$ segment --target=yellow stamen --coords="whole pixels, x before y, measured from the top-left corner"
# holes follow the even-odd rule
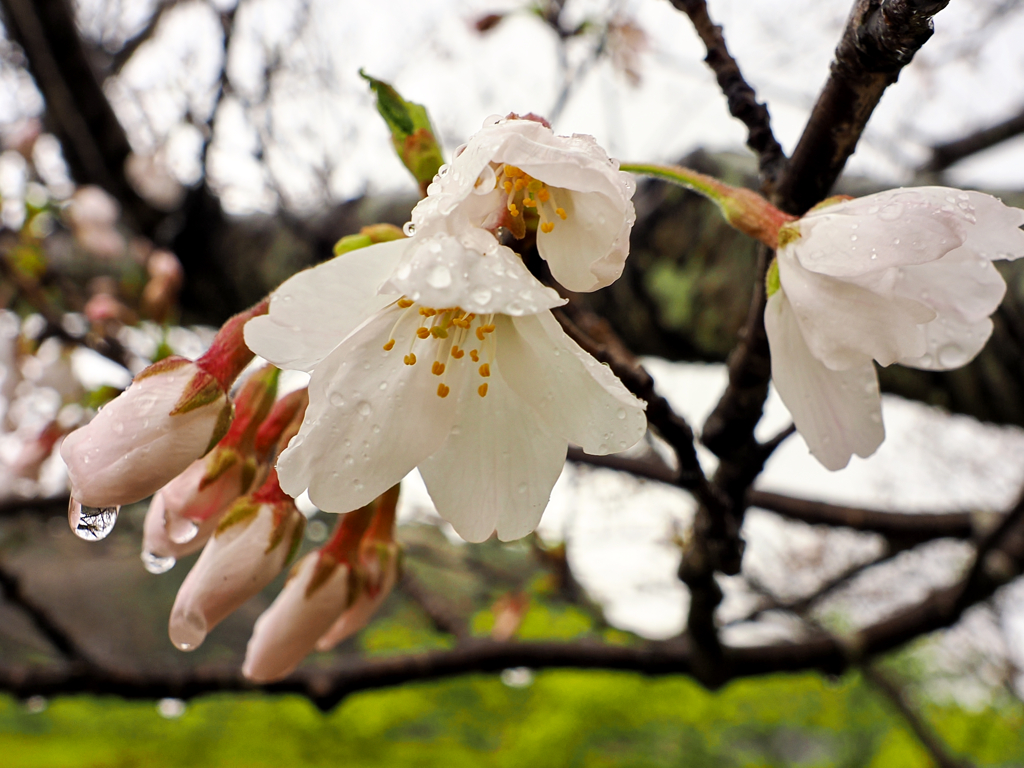
[[[479,362],[479,354],[478,350],[475,349],[470,351],[470,355],[473,362]]]
[[[524,174],[519,168],[510,165],[506,165],[504,169],[504,174],[511,178],[515,178]]]
[[[441,326],[433,326],[430,330],[430,334],[435,338],[447,338],[448,336],[447,330]]]
[[[537,208],[537,203],[534,199],[530,198],[524,198],[523,203],[524,207],[531,208]]]
[[[511,194],[513,189],[513,183],[510,181],[505,181],[502,185],[504,189],[507,194]]]
[[[419,314],[425,317],[431,317],[437,314],[437,311],[434,309],[426,307],[419,307]]]
[[[516,191],[520,191],[524,189],[527,183],[522,177],[516,179],[514,183],[514,187]]]
[[[419,326],[421,327],[417,328],[416,335],[421,339],[426,339],[430,334],[430,330],[424,326]]]
[[[508,203],[508,209],[512,217],[518,217],[519,213],[518,209],[515,203]]]
[[[439,383],[437,390],[437,395],[442,398],[444,398],[450,393],[450,388],[443,383]]]
[[[402,298],[397,301],[397,305],[401,308],[405,309],[411,307],[414,303],[413,301],[405,298]]]
[[[405,365],[414,365],[416,362],[416,355],[413,353],[409,353],[403,358]]]
[[[479,366],[479,374],[483,377],[490,377],[490,369],[488,363],[484,363]]]
[[[392,338],[387,341],[385,345],[383,345],[383,350],[390,351],[395,345],[395,339]]]
[[[553,231],[554,227],[554,222],[542,222],[540,228],[543,233],[549,233]]]
[[[566,211],[562,208],[558,207],[555,212],[563,221],[567,219],[567,215]]]
[[[460,359],[465,356],[465,351],[461,349],[456,345],[453,345],[451,352],[451,356],[456,359]]]
[[[487,393],[488,389],[488,383],[485,382],[478,387],[478,393],[480,397],[485,397]]]
[[[445,370],[445,364],[435,360],[432,366],[431,372],[435,375],[442,375]]]
[[[542,187],[537,193],[537,196],[542,203],[547,202],[550,198],[550,192],[546,187]]]

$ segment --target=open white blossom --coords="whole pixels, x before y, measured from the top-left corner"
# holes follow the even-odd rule
[[[993,330],[991,316],[1001,301],[1007,286],[991,262],[1024,256],[1024,212],[985,194],[940,187],[925,187],[892,190],[815,209],[780,231],[776,284],[770,275],[765,324],[771,349],[773,382],[814,456],[831,471],[845,467],[853,454],[865,457],[873,453],[884,439],[878,383],[872,359],[885,366],[895,363],[928,370],[947,370],[965,365],[981,351]]]
[[[537,247],[556,280],[570,290],[584,293],[609,285],[621,275],[629,249],[629,234],[636,217],[631,200],[636,185],[632,175],[618,170],[618,166],[589,135],[558,136],[544,123],[512,116],[504,119],[493,117],[461,148],[450,165],[443,167],[412,214],[414,230],[423,234],[434,232],[439,223],[443,227],[451,216],[485,229],[507,228],[517,237],[524,237],[528,212],[537,214]]]
[[[280,456],[278,467],[283,490],[296,496],[308,489],[311,501],[326,511],[343,512],[365,505],[418,466],[440,514],[468,541],[482,541],[496,531],[501,540],[517,539],[535,529],[562,467],[570,440],[592,455],[623,451],[641,439],[647,427],[642,405],[613,374],[568,338],[548,309],[564,302],[529,274],[516,254],[483,230],[468,228],[456,235],[443,231],[352,251],[289,279],[272,295],[269,315],[246,325],[248,346],[278,366],[311,371],[309,406],[299,433]]]

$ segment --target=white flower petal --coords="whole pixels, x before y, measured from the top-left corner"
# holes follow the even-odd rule
[[[368,317],[388,304],[396,298],[378,295],[378,289],[393,271],[409,244],[409,240],[396,240],[349,252],[294,275],[273,292],[268,314],[250,320],[245,327],[245,340],[250,349],[281,368],[310,371],[322,360],[352,331]]]
[[[769,297],[765,313],[765,326],[771,350],[772,376],[777,391],[790,412],[797,428],[814,456],[829,470],[837,470],[846,466],[853,454],[865,457],[871,455],[883,441],[885,433],[881,418],[881,404],[877,378],[872,362],[868,362],[850,370],[834,371],[827,368],[818,360],[806,344],[796,317],[784,293],[780,291]]]
[[[277,460],[281,487],[294,498],[308,488],[311,501],[325,511],[344,512],[359,508],[396,483],[444,442],[454,422],[462,378],[456,375],[446,379],[452,393],[446,398],[437,397],[439,378],[430,374],[430,360],[422,360],[412,367],[403,363],[404,352],[398,348],[386,353],[382,348],[402,310],[386,309],[359,328],[323,360],[312,373],[309,386],[310,402],[299,433]]]
[[[1024,210],[1004,205],[999,199],[983,193],[972,191],[963,192],[953,190],[957,197],[959,206],[965,202],[972,207],[977,223],[968,229],[966,246],[984,258],[1013,260],[1024,256],[1024,232],[1020,228],[1024,223]],[[967,201],[963,200],[962,195],[967,195]]]
[[[484,230],[474,229],[462,233],[458,238],[443,232],[427,238],[417,237],[414,244],[385,285],[387,289],[428,307],[460,307],[465,311],[480,314],[502,313],[512,315],[532,314],[565,303],[554,290],[543,285],[526,269],[521,260],[511,249],[499,245],[494,236]]]
[[[495,318],[498,329],[498,347],[504,379],[516,394],[539,415],[552,434],[565,438],[592,455],[602,455],[627,449],[642,439],[646,431],[645,405],[630,393],[609,368],[599,363],[567,336],[549,311],[519,318]]]
[[[614,201],[599,192],[554,193],[553,197],[567,213],[565,221],[553,219],[554,227],[548,234],[538,230],[537,243],[539,253],[549,264],[552,274],[556,280],[570,290],[580,292],[589,292],[609,285],[621,275],[629,249],[628,235],[635,218],[631,203],[627,215],[624,219],[621,201]]]
[[[943,201],[951,190],[940,188],[900,188],[850,200],[808,213],[798,222],[801,238],[783,249],[792,252],[804,268],[818,274],[844,278],[851,278],[892,268],[935,261],[964,243],[970,223],[960,209]],[[945,204],[950,210],[942,210]]]
[[[829,368],[839,370],[862,366],[872,357],[884,366],[903,358],[918,357],[927,352],[925,337],[919,326],[936,318],[936,313],[925,305],[905,297],[880,295],[856,284],[805,270],[788,248],[778,252],[779,278],[807,344],[815,356]]]
[[[566,438],[550,434],[542,422],[506,384],[497,357],[492,365],[486,397],[466,389],[458,417],[447,440],[439,450],[420,464],[419,469],[439,513],[468,542],[486,541],[496,529],[500,539],[506,541],[522,537],[535,529],[547,504],[551,490],[564,465],[567,447]],[[509,363],[502,350],[501,361]]]

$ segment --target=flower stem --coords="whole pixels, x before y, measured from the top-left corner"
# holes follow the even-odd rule
[[[717,205],[726,221],[732,226],[773,248],[777,247],[779,229],[785,224],[797,218],[778,209],[765,199],[751,190],[726,184],[712,177],[681,166],[640,163],[622,163],[620,170],[644,176],[650,176],[677,184],[706,197]]]

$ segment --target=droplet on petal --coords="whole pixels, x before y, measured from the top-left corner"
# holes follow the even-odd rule
[[[70,527],[76,536],[87,541],[96,541],[106,538],[112,530],[116,522],[120,506],[96,508],[84,506],[73,497],[70,501],[68,514]]]
[[[148,551],[143,551],[140,556],[146,570],[151,574],[158,575],[165,573],[172,569],[176,563],[176,559],[172,556],[163,557],[158,556]]]

